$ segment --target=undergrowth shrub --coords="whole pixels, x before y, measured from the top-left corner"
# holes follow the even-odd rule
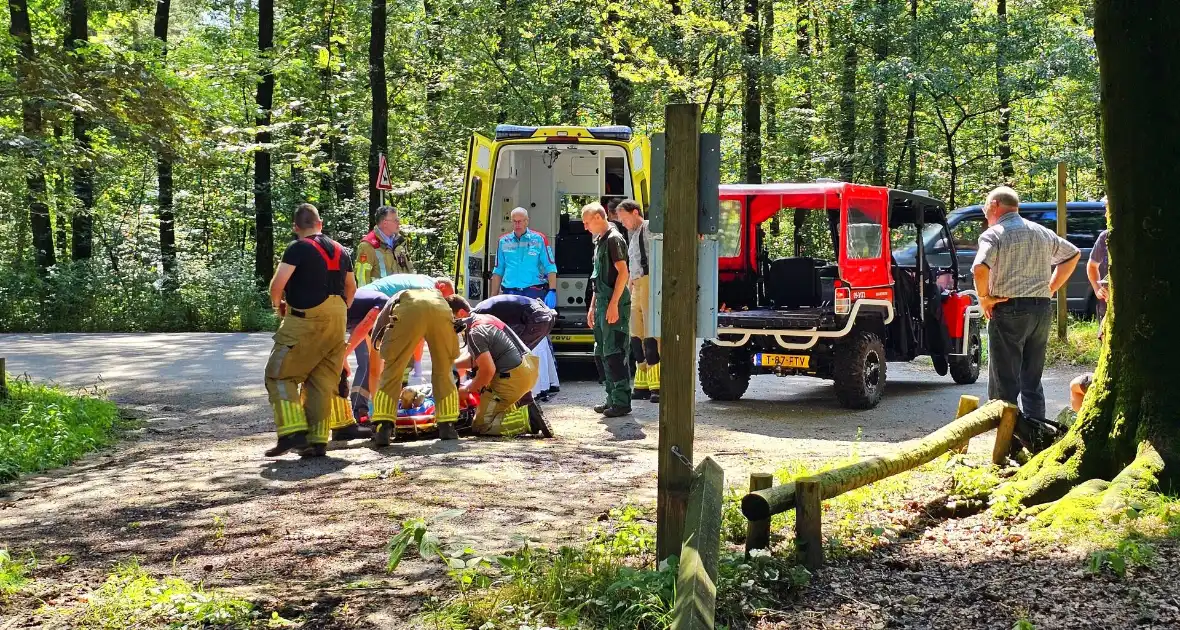
[[[192,628],[246,628],[253,620],[253,607],[250,602],[215,591],[205,591],[202,587],[177,578],[156,579],[133,560],[116,567],[100,589],[89,597],[84,609],[75,618],[78,627],[112,630],[126,630],[149,627]]]
[[[114,440],[120,417],[115,405],[94,395],[85,393],[73,395],[54,387],[31,383],[26,379],[10,380],[10,398],[0,402],[0,482],[9,481],[21,474],[41,471],[69,464],[83,454],[106,446]]]

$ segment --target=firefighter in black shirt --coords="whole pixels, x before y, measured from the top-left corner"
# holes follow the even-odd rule
[[[294,214],[294,231],[299,238],[287,247],[270,286],[271,303],[283,317],[266,367],[265,380],[276,423],[278,443],[265,454],[273,458],[295,449],[302,456],[322,456],[326,451],[330,417],[344,359],[347,306],[356,290],[351,260],[341,245],[321,234],[322,222],[315,207],[309,204],[301,204]]]

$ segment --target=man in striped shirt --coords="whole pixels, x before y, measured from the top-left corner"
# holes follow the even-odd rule
[[[1047,228],[1022,218],[1018,213],[1019,197],[1010,187],[1000,187],[990,192],[983,207],[990,227],[981,235],[973,269],[976,289],[983,309],[990,321],[988,328],[989,397],[1016,404],[1018,397],[1024,415],[1045,420],[1045,400],[1041,381],[1052,318],[1050,297],[1066,283],[1078,262],[1080,252],[1077,247]]]

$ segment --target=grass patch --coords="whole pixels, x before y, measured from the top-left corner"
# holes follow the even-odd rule
[[[436,629],[553,627],[662,629],[668,627],[674,602],[677,559],[656,565],[654,526],[646,512],[630,506],[611,511],[609,520],[595,527],[587,542],[550,551],[526,545],[509,554],[497,556],[480,554],[464,544],[442,545],[426,529],[426,520],[411,519],[391,542],[391,567],[410,548],[425,558],[436,558],[443,563],[459,594],[448,600],[434,602],[423,620]],[[788,594],[810,578],[806,570],[761,553],[747,561],[743,554],[723,551],[719,568],[717,622],[732,628],[744,627],[755,610],[780,606]]]
[[[227,628],[247,628],[254,619],[253,605],[249,602],[215,591],[208,591],[179,578],[156,579],[139,566],[136,561],[118,565],[99,590],[91,594],[85,606],[72,620],[79,627],[107,630],[118,630],[151,627],[194,628],[212,627]]]
[[[10,481],[22,474],[42,471],[69,464],[84,454],[111,444],[115,439],[120,420],[116,406],[92,394],[72,395],[56,387],[31,383],[26,379],[10,380],[10,398],[0,402],[0,482]]]
[[[1055,325],[1050,335],[1049,342],[1046,354],[1046,364],[1056,366],[1087,366],[1092,367],[1097,364],[1101,344],[1098,339],[1099,330],[1097,320],[1080,320],[1071,317],[1067,327],[1067,339],[1063,342],[1058,340]]]
[[[14,557],[6,547],[0,550],[0,600],[21,590],[28,582],[28,575],[36,563],[34,557],[30,554],[24,557]]]

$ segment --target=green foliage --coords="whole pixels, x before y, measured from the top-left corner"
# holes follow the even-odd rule
[[[1036,630],[1036,626],[1030,621],[1026,618],[1022,617],[1015,622],[1011,630]]]
[[[1051,334],[1046,354],[1046,361],[1047,365],[1070,366],[1084,366],[1092,369],[1097,363],[1101,346],[1098,336],[1098,324],[1096,320],[1080,320],[1071,318],[1068,324],[1066,341],[1062,342],[1058,339],[1055,331]]]
[[[19,591],[27,584],[30,571],[36,566],[35,557],[30,553],[23,557],[14,557],[8,548],[0,548],[0,602],[6,597]]]
[[[10,399],[0,402],[0,482],[11,480],[24,473],[41,471],[69,464],[84,454],[106,446],[114,441],[119,422],[118,412],[114,404],[89,394],[71,395],[58,388],[31,383],[23,378],[10,381]]]
[[[950,494],[963,499],[978,499],[985,500],[990,497],[992,493],[1002,480],[998,475],[998,466],[990,465],[978,466],[959,465],[951,468],[952,486]]]
[[[147,627],[165,627],[181,630],[211,627],[228,628],[243,628],[249,625],[253,617],[253,606],[249,602],[215,591],[209,591],[178,578],[156,579],[132,560],[116,567],[99,590],[89,598],[84,609],[78,613],[76,621],[80,627],[108,630],[118,630]]]
[[[1089,559],[1089,572],[1095,574],[1108,570],[1119,578],[1125,577],[1126,571],[1129,566],[1148,566],[1155,557],[1155,547],[1144,540],[1136,538],[1128,538],[1119,542],[1115,548],[1092,552]]]

